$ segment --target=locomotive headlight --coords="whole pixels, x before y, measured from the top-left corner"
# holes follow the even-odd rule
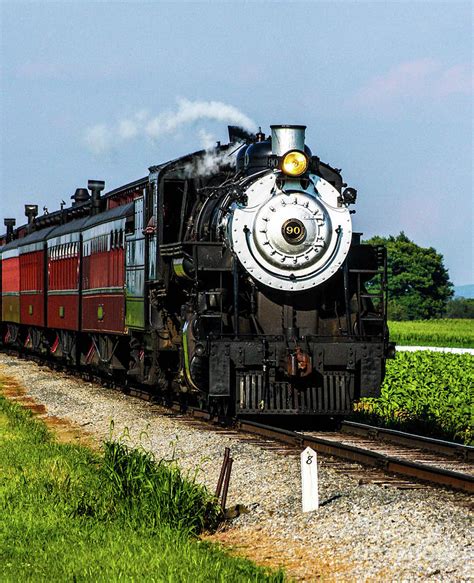
[[[282,171],[286,174],[292,176],[299,176],[303,174],[307,170],[308,166],[308,160],[306,156],[303,152],[296,150],[287,153],[283,158],[281,166]]]

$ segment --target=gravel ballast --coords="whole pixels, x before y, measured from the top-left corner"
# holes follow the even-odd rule
[[[45,405],[48,415],[64,418],[81,427],[99,441],[109,437],[113,420],[113,436],[117,438],[129,432],[131,441],[151,450],[157,459],[175,457],[183,470],[197,473],[197,479],[214,491],[216,485],[225,447],[230,447],[234,461],[227,506],[244,505],[248,511],[233,519],[226,531],[212,538],[234,546],[236,551],[262,563],[274,566],[282,563],[290,576],[302,581],[325,580],[469,581],[473,580],[472,559],[472,500],[468,495],[438,488],[400,489],[361,482],[356,475],[347,475],[331,466],[328,460],[319,456],[320,510],[305,514],[301,513],[301,479],[298,453],[283,455],[242,439],[230,432],[218,432],[195,426],[175,416],[171,416],[155,405],[85,381],[0,353],[0,374],[5,382],[8,377],[19,383],[36,402]]]

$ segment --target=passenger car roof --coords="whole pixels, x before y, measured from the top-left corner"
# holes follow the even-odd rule
[[[124,205],[118,206],[114,208],[88,218],[86,220],[82,226],[81,230],[85,230],[93,226],[106,222],[127,216],[133,213],[134,204],[135,203],[131,202]]]

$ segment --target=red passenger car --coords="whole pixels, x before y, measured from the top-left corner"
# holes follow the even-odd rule
[[[19,324],[20,320],[20,281],[19,258],[18,242],[14,241],[4,246],[2,250],[2,321],[6,322]]]
[[[117,207],[92,217],[85,222],[83,233],[82,288],[82,330],[87,331],[125,334],[125,237],[126,219],[133,214],[133,203]]]
[[[81,246],[80,231],[87,219],[85,218],[70,222],[53,230],[47,243],[48,249],[48,295],[47,302],[48,328],[79,331],[80,327],[80,270]]]
[[[27,325],[45,327],[45,244],[43,240],[38,242],[19,247],[20,285],[20,320],[22,324]]]
[[[9,323],[6,341],[16,341],[20,324],[25,327],[26,340],[21,341],[28,345],[37,348],[41,345],[39,328],[43,328],[46,324],[45,305],[46,282],[45,277],[45,260],[46,238],[52,227],[38,231],[34,231],[17,240],[11,242],[2,248],[2,319]]]

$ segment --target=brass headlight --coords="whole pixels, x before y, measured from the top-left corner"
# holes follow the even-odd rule
[[[308,160],[305,154],[301,151],[295,150],[287,153],[283,158],[281,168],[284,173],[291,176],[299,176],[303,174],[307,170],[308,166]]]

